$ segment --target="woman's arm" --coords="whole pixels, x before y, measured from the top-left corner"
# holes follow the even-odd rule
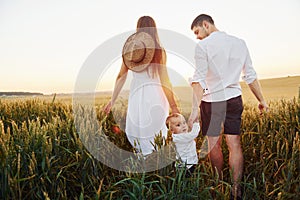
[[[117,98],[126,80],[128,72],[128,69],[124,63],[122,62],[121,68],[118,75],[116,79],[114,88],[111,100],[108,103],[104,108],[104,112],[107,114],[109,113]]]
[[[164,92],[166,96],[169,103],[170,107],[172,111],[172,113],[180,113],[178,108],[174,97],[173,88],[171,82],[170,82],[166,66],[166,54],[164,50],[161,51],[163,51],[162,56],[162,62],[160,66],[158,67],[158,71],[160,79],[161,84]]]

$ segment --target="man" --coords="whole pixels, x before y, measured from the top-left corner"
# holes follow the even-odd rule
[[[192,22],[191,29],[200,41],[196,47],[195,52],[195,61],[196,67],[194,75],[189,81],[193,89],[193,98],[192,111],[189,120],[189,126],[191,127],[192,123],[198,116],[198,109],[200,105],[203,136],[207,136],[209,147],[209,157],[211,162],[219,177],[222,177],[223,157],[221,146],[222,137],[221,132],[223,128],[229,152],[229,164],[232,171],[233,177],[232,198],[242,198],[240,183],[243,171],[243,157],[240,139],[240,134],[241,116],[243,109],[243,105],[241,95],[242,94],[239,79],[243,72],[243,79],[249,86],[252,92],[259,102],[259,106],[260,112],[269,109],[263,97],[259,83],[249,55],[248,49],[244,41],[240,39],[222,32],[217,29],[211,16],[205,14],[201,14]]]

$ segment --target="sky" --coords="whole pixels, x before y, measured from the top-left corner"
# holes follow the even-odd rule
[[[218,29],[232,35],[242,38],[248,46],[254,66],[260,79],[287,76],[300,75],[300,28],[299,24],[300,14],[300,0],[253,0],[249,1],[243,0],[217,0],[203,1],[187,0],[183,1],[165,0],[130,0],[124,1],[118,0],[91,0],[87,1],[79,0],[13,0],[0,0],[0,91],[17,91],[40,92],[45,94],[58,93],[70,93],[74,91],[74,85],[79,72],[83,64],[94,50],[102,44],[119,34],[135,29],[138,18],[145,15],[153,16],[158,28],[170,30],[183,35],[193,41],[197,42],[193,33],[190,29],[190,25],[194,18],[204,12],[212,16]],[[105,74],[99,78],[97,90],[112,90],[122,60],[118,57],[106,69]],[[186,80],[194,71],[184,66],[189,64],[179,57],[167,51],[168,55],[168,69],[174,70]],[[176,81],[170,72],[171,80],[175,86],[180,85],[182,81]]]

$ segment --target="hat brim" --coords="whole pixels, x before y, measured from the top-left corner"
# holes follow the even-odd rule
[[[131,35],[126,41],[123,47],[122,54],[123,61],[126,66],[131,70],[137,72],[143,71],[144,70],[148,67],[152,60],[154,56],[155,52],[155,43],[152,37],[148,33],[144,32],[139,32]],[[138,40],[144,43],[145,47],[145,55],[143,59],[139,62],[134,62],[126,59],[124,55],[130,52],[127,52],[127,45],[133,41],[134,40]]]

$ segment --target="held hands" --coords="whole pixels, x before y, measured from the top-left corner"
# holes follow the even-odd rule
[[[198,109],[193,109],[188,120],[188,125],[190,129],[192,128],[194,121],[195,123],[198,119]]]
[[[177,106],[173,106],[175,107],[171,107],[172,113],[172,114],[176,113],[180,113],[180,112]]]

